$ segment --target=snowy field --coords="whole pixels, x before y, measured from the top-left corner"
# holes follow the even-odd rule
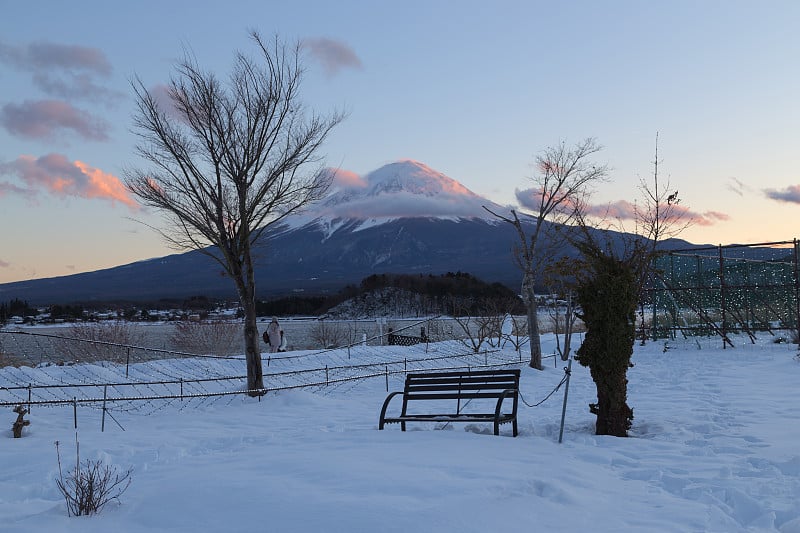
[[[510,437],[510,426],[503,426],[499,437],[492,435],[490,424],[452,425],[420,424],[402,433],[396,424],[378,432],[378,416],[387,391],[384,378],[367,379],[343,386],[272,392],[260,400],[237,396],[210,402],[177,402],[115,412],[101,433],[101,410],[79,407],[77,436],[82,459],[102,459],[122,470],[133,467],[132,483],[122,497],[94,517],[70,517],[54,481],[59,474],[54,442],[59,440],[65,471],[74,464],[76,434],[71,407],[34,407],[21,439],[12,439],[10,427],[15,417],[9,408],[0,441],[0,530],[4,532],[229,532],[248,531],[313,532],[506,531],[679,532],[800,531],[800,365],[795,344],[775,344],[765,335],[757,346],[741,337],[735,349],[722,350],[718,338],[654,343],[636,349],[629,375],[629,402],[636,416],[630,438],[597,437],[587,405],[595,400],[595,389],[587,369],[573,365],[563,444],[557,443],[564,389],[536,408],[520,405],[518,438]],[[563,377],[563,363],[554,368],[551,358],[542,373],[522,365],[521,395],[530,405],[543,399]],[[46,380],[71,380],[78,370],[86,379],[109,370],[91,365],[22,370],[46,375]],[[182,361],[157,363],[160,372],[178,374]],[[393,347],[402,358],[422,349]],[[390,390],[402,388],[401,376],[390,379]],[[553,349],[552,337],[546,337],[545,352]]]

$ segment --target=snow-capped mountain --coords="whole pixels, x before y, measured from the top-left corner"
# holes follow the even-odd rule
[[[502,207],[474,193],[455,180],[419,162],[411,160],[401,160],[384,166],[361,177],[345,170],[334,170],[334,179],[330,194],[305,214],[285,221],[290,228],[298,228],[313,224],[329,234],[345,226],[357,230],[405,218],[430,218],[442,220],[472,220],[497,221],[482,206],[497,210]]]

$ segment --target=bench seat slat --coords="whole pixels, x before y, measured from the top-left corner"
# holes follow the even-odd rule
[[[461,394],[450,392],[440,392],[433,390],[428,391],[410,392],[406,394],[406,400],[459,400],[457,399],[467,400],[479,398],[487,398],[496,400],[502,396],[503,391],[492,392],[470,391],[462,391]],[[502,389],[505,390],[517,390],[513,388]]]
[[[385,423],[413,422],[417,421],[424,422],[432,421],[447,422],[457,422],[462,421],[466,422],[473,421],[486,421],[490,422],[494,420],[494,413],[486,414],[466,414],[458,415],[438,414],[408,415],[384,419]],[[511,413],[505,413],[500,415],[500,421],[510,421],[513,416]]]
[[[504,390],[517,388],[516,383],[501,383],[497,384],[482,384],[442,385],[438,386],[426,385],[413,385],[405,389],[407,393],[431,391],[436,391],[451,392],[456,395],[459,391],[465,392],[483,390],[489,392],[496,391],[495,394],[499,394]]]

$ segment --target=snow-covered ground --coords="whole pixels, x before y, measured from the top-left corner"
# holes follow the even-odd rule
[[[636,416],[630,438],[596,437],[587,404],[595,400],[595,389],[587,369],[573,365],[563,444],[557,443],[564,389],[536,408],[520,405],[520,436],[511,438],[509,425],[496,437],[488,424],[438,426],[431,424],[377,430],[378,417],[387,389],[382,377],[335,387],[272,392],[260,400],[237,396],[218,401],[151,403],[133,409],[112,411],[102,433],[100,409],[78,408],[78,435],[81,459],[102,459],[122,470],[133,467],[133,482],[121,498],[93,517],[70,517],[54,480],[59,475],[54,442],[59,440],[65,470],[74,464],[75,433],[72,407],[34,407],[22,439],[12,439],[10,427],[15,417],[9,408],[0,441],[0,530],[7,532],[57,531],[78,532],[399,531],[586,531],[601,532],[800,531],[800,366],[795,345],[773,343],[766,335],[757,346],[739,338],[735,349],[722,350],[718,339],[663,342],[637,346],[629,376],[629,402]],[[539,372],[522,365],[521,393],[531,405],[545,397],[563,377],[563,364]],[[50,367],[30,371],[47,373],[47,380],[74,379],[75,367]],[[178,374],[185,361],[159,362],[158,373]],[[93,365],[79,370],[85,378],[105,370]],[[399,375],[389,380],[392,391],[402,387]],[[406,355],[420,348],[390,348]],[[552,337],[547,337],[544,350],[553,348]]]

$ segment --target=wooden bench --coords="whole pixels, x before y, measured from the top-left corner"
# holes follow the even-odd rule
[[[379,421],[379,429],[382,430],[385,424],[400,423],[402,431],[406,431],[406,422],[492,422],[494,426],[494,435],[499,435],[500,424],[511,423],[514,437],[518,436],[517,421],[518,396],[520,373],[519,369],[494,370],[412,373],[407,374],[404,390],[390,393],[383,404]],[[398,417],[387,417],[386,413],[392,398],[402,394],[402,408]],[[437,409],[430,409],[425,414],[409,408],[412,402],[416,408],[419,404],[433,405]],[[503,404],[506,399],[511,399],[511,410],[503,412]]]

